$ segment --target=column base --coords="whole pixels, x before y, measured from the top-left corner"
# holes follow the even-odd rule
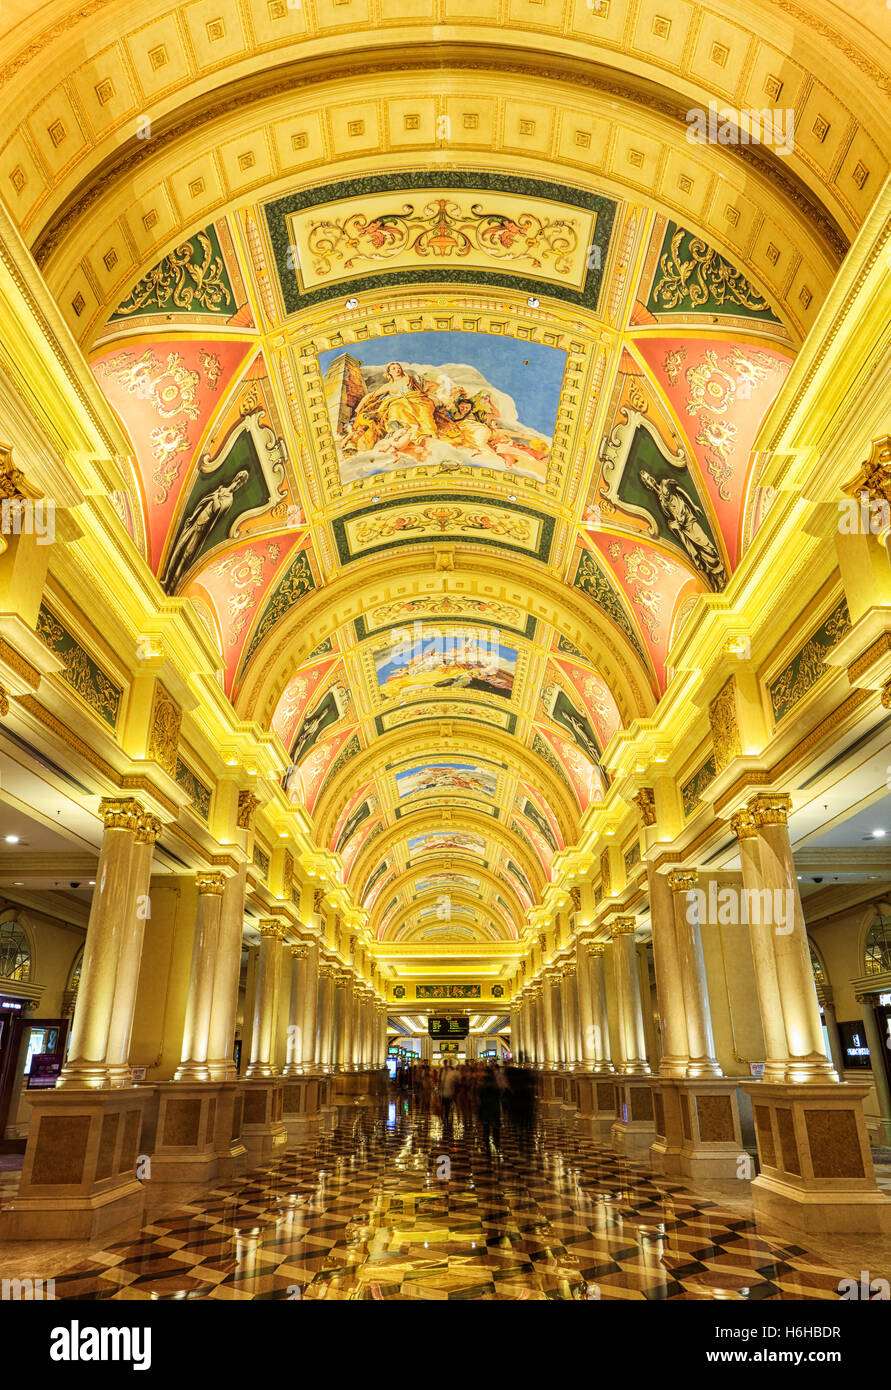
[[[649,1074],[635,1076],[624,1074],[616,1077],[614,1085],[616,1096],[616,1118],[609,1129],[613,1146],[618,1154],[637,1155],[648,1150],[656,1138],[653,1092],[658,1079]]]
[[[743,1141],[739,1110],[739,1079],[731,1077],[686,1078],[661,1078],[654,1094],[657,1139],[650,1152],[652,1166],[663,1173],[707,1181],[732,1181],[751,1174]]]
[[[109,1090],[65,1089],[30,1093],[28,1100],[32,1114],[19,1193],[0,1209],[0,1240],[91,1240],[141,1223],[146,1195],[140,1177],[140,1141],[144,1110],[151,1093],[149,1088],[132,1087]]]
[[[336,1072],[332,1078],[332,1099],[335,1104],[373,1103],[385,1092],[387,1072],[377,1069],[352,1070]]]
[[[575,1078],[578,1106],[575,1117],[575,1122],[583,1132],[600,1137],[608,1137],[616,1116],[615,1084],[609,1073],[578,1073]]]
[[[209,1081],[193,1081],[184,1079],[155,1083],[153,1100],[147,1108],[143,1142],[150,1157],[148,1175],[153,1184],[200,1184],[212,1181],[218,1174],[217,1133],[218,1085]]]
[[[217,1179],[227,1179],[242,1172],[247,1164],[247,1150],[242,1138],[244,1099],[240,1081],[233,1078],[217,1084],[218,1099],[216,1129],[214,1141],[217,1160]]]
[[[282,1121],[282,1100],[281,1079],[246,1078],[241,1084],[244,1108],[242,1132],[241,1136],[251,1163],[262,1163],[287,1143],[287,1130]]]
[[[830,1232],[891,1232],[891,1202],[877,1188],[869,1146],[862,1102],[870,1087],[866,1084],[783,1084],[760,1082],[743,1083],[743,1091],[751,1097],[761,1172],[752,1184],[753,1207],[758,1216],[786,1221],[807,1231]]]
[[[318,1123],[321,1117],[322,1103],[326,1078],[305,1074],[297,1075],[284,1075],[281,1088],[282,1098],[282,1121],[287,1131],[288,1139],[300,1137],[310,1127]]]

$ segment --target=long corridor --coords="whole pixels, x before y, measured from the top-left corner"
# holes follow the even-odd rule
[[[505,1128],[499,1148],[484,1144],[480,1129],[458,1114],[444,1133],[442,1119],[416,1110],[401,1095],[383,1104],[338,1109],[326,1128],[316,1129],[273,1161],[186,1202],[156,1206],[152,1219],[135,1238],[106,1245],[54,1274],[52,1247],[46,1247],[45,1278],[54,1277],[55,1299],[376,1300],[386,1299],[583,1300],[769,1300],[838,1299],[840,1281],[860,1271],[832,1266],[795,1240],[766,1230],[738,1198],[705,1196],[616,1156],[610,1145],[578,1134],[578,1125],[541,1120],[527,1133]],[[891,1258],[888,1241],[872,1271]]]

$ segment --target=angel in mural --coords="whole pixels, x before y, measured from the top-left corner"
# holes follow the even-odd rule
[[[672,478],[657,479],[645,471],[640,471],[639,476],[645,487],[654,492],[669,527],[697,569],[703,574],[711,588],[717,592],[724,588],[727,577],[723,562],[715,545],[697,518],[704,515],[702,510],[683,488]]]
[[[221,484],[198,503],[183,524],[167,565],[164,586],[168,593],[173,594],[217,522],[232,506],[236,492],[249,481],[249,472],[243,469],[237,472],[229,484]]]

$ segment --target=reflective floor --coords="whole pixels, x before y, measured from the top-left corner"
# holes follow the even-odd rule
[[[858,1238],[852,1238],[850,1268],[832,1267],[797,1241],[794,1232],[772,1233],[752,1221],[747,1202],[733,1194],[713,1199],[616,1157],[608,1145],[577,1134],[578,1125],[541,1122],[527,1133],[503,1129],[497,1150],[476,1126],[457,1115],[445,1132],[440,1118],[415,1113],[402,1097],[385,1105],[341,1110],[327,1129],[310,1132],[266,1168],[256,1169],[187,1202],[163,1204],[137,1236],[54,1267],[51,1247],[42,1247],[40,1264],[58,1299],[454,1299],[533,1300],[836,1299],[840,1280],[860,1271]],[[21,1245],[13,1262],[22,1268],[32,1263]],[[0,1257],[2,1272],[11,1272],[9,1244]]]

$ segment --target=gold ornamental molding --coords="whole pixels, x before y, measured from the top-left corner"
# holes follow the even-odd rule
[[[748,809],[741,809],[732,815],[729,822],[731,829],[736,836],[738,840],[757,838],[758,828],[753,813]]]
[[[670,871],[667,875],[668,884],[671,891],[678,893],[687,893],[694,889],[698,879],[697,870],[685,869]]]
[[[735,676],[731,676],[711,702],[708,709],[715,759],[716,770],[719,775],[732,760],[741,754],[742,747],[737,713]]]
[[[849,681],[852,685],[856,685],[859,677],[867,672],[879,658],[891,651],[891,632],[884,632],[846,669]]]
[[[634,934],[637,925],[635,917],[621,916],[613,919],[608,925],[610,936],[613,940],[620,937]]]
[[[642,787],[631,800],[638,807],[641,823],[644,827],[651,827],[656,825],[656,813],[654,793],[650,787]]]
[[[260,799],[247,789],[238,793],[237,814],[237,825],[239,829],[248,830],[252,828],[253,817],[260,804]]]
[[[196,875],[196,885],[199,896],[222,896],[225,888],[225,876],[218,872],[201,872]]]
[[[856,476],[843,486],[842,491],[848,496],[857,497],[865,491],[871,501],[891,504],[891,435],[886,435],[873,440],[868,458],[862,463]]]
[[[749,808],[753,816],[758,829],[787,825],[789,812],[792,807],[792,800],[790,796],[783,794],[761,794],[753,799],[749,804]]]
[[[140,819],[146,812],[139,802],[132,798],[101,798],[99,805],[99,813],[102,817],[105,830],[119,829],[127,831],[137,831]]]

